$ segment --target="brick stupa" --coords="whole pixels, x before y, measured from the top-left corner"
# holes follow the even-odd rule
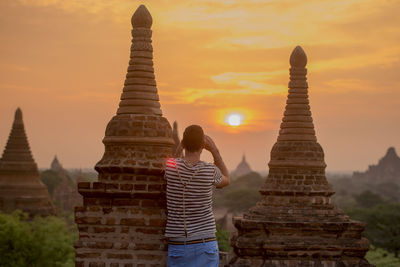
[[[231,241],[235,254],[231,262],[231,266],[268,266],[272,267],[281,266],[371,266],[364,258],[369,246],[369,241],[361,236],[365,223],[353,221],[332,203],[331,196],[335,193],[328,183],[325,174],[324,152],[316,137],[308,99],[308,85],[306,79],[306,68],[307,58],[302,48],[297,46],[292,53],[290,59],[290,77],[289,88],[286,106],[277,141],[272,148],[269,166],[269,174],[265,183],[260,190],[263,199],[251,208],[241,217],[235,217],[234,222],[237,232]]]
[[[19,107],[15,112],[15,116],[10,135],[0,162],[0,210],[4,212],[11,212],[17,209],[28,212],[30,216],[39,215],[50,215],[54,214],[54,209],[48,192],[46,187],[41,181],[37,165],[34,160],[31,152],[26,134],[22,117],[22,112]]]
[[[102,158],[94,167],[98,173],[98,182],[82,182],[78,184],[79,191],[84,197],[83,207],[75,207],[75,220],[78,225],[79,233],[79,240],[75,243],[76,253],[75,264],[81,266],[165,266],[167,253],[167,245],[163,235],[166,222],[166,209],[164,171],[165,159],[171,155],[174,142],[172,138],[172,129],[166,118],[162,117],[153,66],[153,52],[151,36],[152,17],[145,6],[141,5],[134,13],[132,19],[132,41],[129,65],[117,114],[108,123],[103,141],[106,149]]]

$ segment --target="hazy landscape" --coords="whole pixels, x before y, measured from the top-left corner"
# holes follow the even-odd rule
[[[365,233],[371,243],[371,249],[367,255],[367,259],[377,266],[399,266],[400,262],[399,254],[400,250],[399,242],[400,236],[398,229],[400,229],[400,160],[390,148],[387,154],[369,168],[375,171],[374,176],[367,171],[362,173],[357,172],[354,174],[330,173],[326,176],[336,193],[333,198],[335,203],[353,219],[365,222],[367,226]],[[26,262],[33,261],[37,262],[39,267],[53,264],[57,266],[74,266],[73,242],[77,239],[77,231],[73,216],[73,207],[63,208],[61,203],[55,199],[54,189],[62,184],[63,179],[68,179],[68,183],[64,184],[63,190],[71,193],[63,198],[75,198],[76,205],[81,205],[81,197],[72,192],[77,190],[76,181],[97,181],[97,175],[96,171],[75,169],[66,170],[62,168],[57,170],[53,162],[53,168],[41,169],[41,179],[51,194],[58,211],[58,218],[41,219],[39,218],[29,224],[23,222],[20,214],[14,213],[13,217],[3,214],[1,218],[2,224],[6,223],[8,227],[3,228],[0,237],[2,244],[2,255],[8,255],[0,258],[0,266],[25,266]],[[261,197],[259,190],[267,178],[256,172],[250,172],[239,177],[235,177],[231,185],[223,190],[217,190],[214,202],[216,219],[219,226],[219,241],[221,250],[230,252],[229,237],[235,230],[231,220],[233,216],[240,216],[259,201]],[[24,231],[28,231],[30,227],[44,240],[38,240],[34,242],[46,242],[47,251],[31,251],[36,245],[25,236]],[[15,255],[7,251],[4,240],[19,239],[20,246],[29,251],[29,257],[25,258],[22,251]],[[41,235],[41,231],[47,232],[45,236]],[[37,239],[33,235],[32,240]]]
[[[400,1],[263,1],[145,1],[146,6],[137,1],[105,0],[66,1],[52,0],[5,0],[0,2],[0,55],[0,149],[4,149],[0,159],[0,267],[45,266],[107,267],[160,266],[165,263],[167,245],[165,235],[166,213],[164,169],[166,160],[177,148],[185,127],[198,123],[215,142],[231,174],[229,187],[214,190],[213,204],[220,255],[220,266],[301,266],[318,265],[400,267],[400,162],[399,151],[400,115],[399,71]],[[203,152],[202,159],[210,163],[214,160],[209,152]]]

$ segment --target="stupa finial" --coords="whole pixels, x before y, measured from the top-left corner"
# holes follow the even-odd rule
[[[127,73],[120,104],[116,114],[145,114],[162,115],[162,110],[161,112],[154,73],[153,62],[153,50],[151,37],[153,32],[150,28],[152,24],[152,18],[149,12],[145,6],[141,5],[135,12],[132,17],[132,41],[130,59]]]
[[[307,62],[307,58],[303,49],[298,45],[293,51],[290,57],[291,68],[290,69],[290,77],[288,95],[283,119],[282,120],[281,129],[278,137],[278,141],[286,140],[297,141],[303,140],[316,141],[316,137],[309,103],[308,94],[307,71],[305,67]]]
[[[22,110],[18,107],[15,112],[14,123],[23,123],[22,116]]]
[[[290,63],[291,67],[302,68],[303,68],[306,66],[307,62],[307,57],[304,51],[301,46],[296,46],[292,53],[290,57]]]
[[[135,28],[146,28],[150,29],[152,25],[152,17],[145,5],[140,5],[137,9],[133,15],[131,19],[132,26]]]

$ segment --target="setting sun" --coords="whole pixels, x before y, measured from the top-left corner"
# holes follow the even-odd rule
[[[361,170],[381,154],[390,145],[399,144],[400,124],[391,123],[399,118],[400,93],[396,71],[400,68],[399,21],[400,1],[346,0],[329,1],[273,1],[144,1],[152,16],[154,36],[152,44],[156,82],[162,112],[171,124],[177,120],[180,134],[188,125],[198,124],[217,142],[220,150],[225,151],[227,168],[234,169],[244,150],[252,160],[251,165],[255,170],[267,170],[265,153],[276,140],[288,91],[289,71],[289,56],[295,46],[300,45],[304,48],[308,58],[310,100],[319,138],[328,152],[326,158],[330,170]],[[103,0],[70,1],[52,0],[2,0],[0,4],[1,27],[0,100],[0,147],[5,148],[15,108],[22,108],[33,156],[39,167],[47,167],[56,153],[66,167],[92,168],[105,152],[100,140],[104,137],[104,125],[114,113],[121,96],[131,43],[131,18],[140,1]],[[354,146],[351,153],[345,153],[349,142]],[[364,109],[365,103],[373,103],[368,110]],[[371,147],[365,147],[371,140],[376,140]],[[70,77],[66,82],[60,83],[66,76]]]
[[[243,120],[243,116],[241,114],[233,113],[228,115],[225,120],[227,124],[228,124],[235,127],[241,125]]]

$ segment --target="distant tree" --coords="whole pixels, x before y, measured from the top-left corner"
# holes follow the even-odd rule
[[[69,172],[70,177],[77,183],[79,179],[80,182],[92,182],[97,181],[98,173],[95,171],[82,171],[77,170]]]
[[[367,253],[365,257],[368,261],[370,264],[374,264],[377,267],[399,267],[400,265],[400,258],[398,258],[394,257],[394,254],[387,251],[379,248],[375,248],[375,247],[371,245],[370,249]]]
[[[234,189],[242,188],[246,188],[248,189],[253,188],[258,190],[265,181],[265,177],[264,179],[259,173],[255,172],[252,172],[245,175],[239,177],[232,182],[231,182],[230,186],[225,189],[232,188],[236,188]]]
[[[214,204],[216,208],[227,208],[231,212],[240,213],[246,210],[254,205],[255,203],[261,199],[261,194],[260,196],[259,190],[265,181],[265,178],[261,177],[257,172],[253,172],[240,177],[232,181],[230,185],[222,190],[217,191]]]
[[[383,204],[385,202],[383,198],[379,195],[367,190],[356,196],[355,197],[356,201],[358,206],[364,208],[370,208],[374,206],[379,204]]]
[[[11,214],[4,214],[0,213],[0,266],[5,267],[19,267],[28,266],[35,267],[50,266],[61,267],[74,266],[74,252],[73,243],[77,236],[75,231],[70,230],[64,221],[56,217],[36,217],[32,220],[28,220],[28,216],[20,211],[16,211]]]
[[[50,194],[53,195],[54,190],[62,181],[62,177],[56,172],[51,170],[48,170],[41,172],[40,176],[41,180],[46,186]]]
[[[261,201],[261,196],[258,190],[250,189],[238,189],[240,190],[231,191],[224,195],[224,200],[223,202],[225,207],[227,207],[230,212],[239,213],[241,213],[247,210],[251,207],[255,205],[260,199]]]
[[[356,192],[356,187],[358,187],[354,185],[355,181],[348,177],[340,177],[342,176],[334,178],[330,177],[327,177],[329,183],[332,185],[335,192],[340,192],[345,191],[346,193],[351,192],[353,193]]]
[[[374,186],[374,191],[389,201],[393,202],[398,201],[400,201],[400,186],[397,184],[392,182],[388,182],[386,183],[376,184],[378,185]]]
[[[400,204],[381,204],[375,206],[372,208],[359,208],[348,210],[347,213],[354,219],[362,221],[366,223],[366,229],[363,234],[369,239],[374,246],[381,248],[394,253],[396,258],[399,258],[400,246]]]

